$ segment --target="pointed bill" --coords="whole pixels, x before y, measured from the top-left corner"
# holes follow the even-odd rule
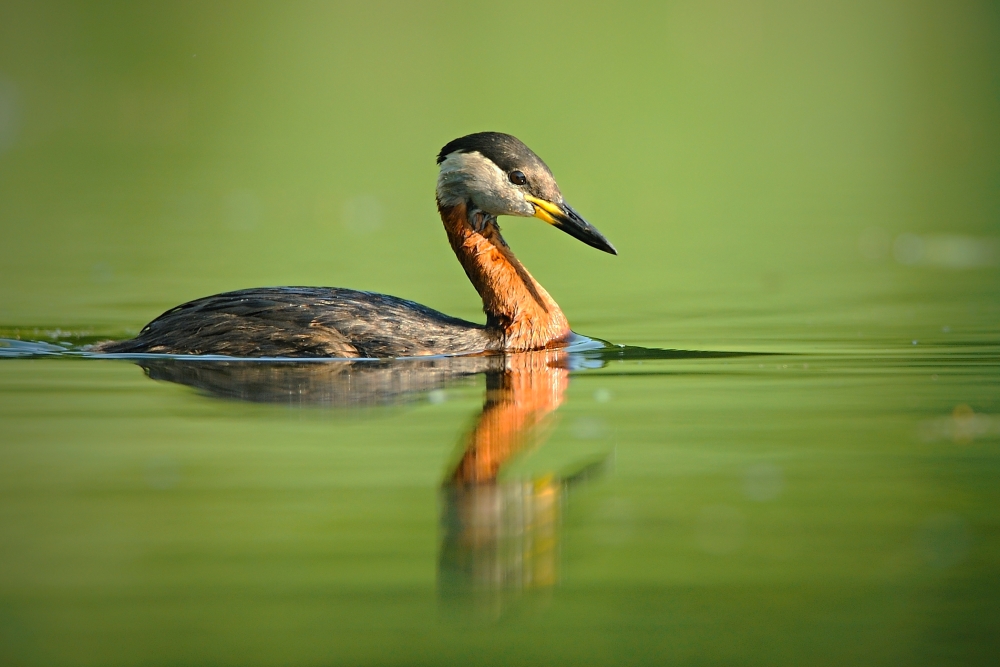
[[[558,204],[528,195],[524,198],[535,207],[535,216],[587,244],[602,251],[617,255],[616,249],[596,228],[589,223],[565,202]]]

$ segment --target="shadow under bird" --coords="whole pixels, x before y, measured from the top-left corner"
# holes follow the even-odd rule
[[[311,287],[277,287],[248,289],[208,296],[173,308],[146,325],[135,339],[98,343],[93,351],[109,353],[150,353],[247,357],[297,357],[384,358],[497,351],[524,351],[565,345],[574,335],[560,307],[516,258],[500,234],[497,216],[537,217],[600,251],[618,254],[609,241],[566,203],[549,168],[531,149],[510,134],[483,132],[465,136],[445,144],[436,159],[440,167],[436,190],[437,205],[450,243],[471,282],[482,297],[486,323],[482,325],[451,317],[422,305],[393,296],[341,288]]]

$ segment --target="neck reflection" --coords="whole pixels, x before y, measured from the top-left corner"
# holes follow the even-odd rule
[[[509,462],[544,441],[553,414],[562,403],[569,383],[572,354],[563,350],[554,349],[503,355],[386,361],[277,362],[231,361],[196,361],[146,358],[137,361],[151,378],[189,385],[216,397],[255,402],[325,406],[352,410],[409,403],[482,373],[486,377],[485,401],[473,427],[463,436],[461,457],[444,477],[441,494],[441,537],[438,562],[438,590],[442,601],[480,617],[495,618],[528,591],[551,588],[558,576],[560,514],[565,481],[550,475],[534,479],[503,479],[502,474]]]
[[[527,445],[549,415],[559,407],[569,382],[566,353],[558,350],[544,350],[505,356],[503,367],[486,374],[486,395],[483,409],[475,426],[467,436],[464,454],[447,482],[457,486],[478,485],[494,483],[503,465]]]
[[[438,586],[441,599],[463,611],[469,608],[477,616],[497,617],[527,590],[550,588],[557,581],[559,532],[562,484],[550,475],[539,479],[499,481],[498,477],[505,464],[530,447],[540,445],[545,432],[544,425],[563,400],[569,381],[567,353],[555,349],[507,356],[503,368],[487,374],[487,388],[483,409],[473,429],[465,437],[463,455],[447,478],[442,491],[441,545],[438,563]]]

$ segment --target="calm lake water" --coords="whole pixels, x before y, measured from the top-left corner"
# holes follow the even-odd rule
[[[0,6],[0,663],[16,665],[542,664],[991,665],[1000,663],[1000,433],[1000,18],[992,5],[894,4],[808,9],[764,3],[670,4],[631,12],[530,5],[503,10],[452,5],[368,8],[310,4],[135,7],[129,4]],[[335,285],[395,294],[468,319],[481,319],[476,296],[446,244],[432,201],[436,152],[448,139],[483,128],[514,132],[549,162],[568,200],[618,247],[620,257],[605,256],[536,221],[500,219],[512,248],[562,306],[576,332],[609,342],[507,357],[345,363],[95,358],[84,347],[96,340],[127,337],[172,305],[211,293],[262,285]],[[470,37],[473,26],[507,36]],[[455,34],[470,52],[454,56]]]
[[[59,356],[1,361],[3,598],[4,651],[12,662],[34,664],[177,662],[400,664],[483,663],[638,664],[666,662],[932,664],[986,664],[997,649],[1000,357],[993,308],[977,328],[973,316],[958,314],[960,324],[909,327],[923,334],[915,343],[897,329],[870,329],[845,337],[801,323],[808,340],[773,340],[782,353],[706,355],[638,349],[598,349],[533,361],[532,357],[357,364],[100,360]],[[463,459],[474,449],[501,474],[461,472]],[[10,344],[0,354],[38,353],[37,346]]]

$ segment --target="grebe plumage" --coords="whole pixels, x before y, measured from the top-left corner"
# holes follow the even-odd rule
[[[617,254],[610,242],[566,203],[550,170],[539,157],[513,135],[485,131],[461,137],[444,146],[438,156],[437,204],[451,246],[483,301],[486,325],[471,323],[397,297],[342,288],[298,287],[255,288],[213,295],[172,308],[145,326],[135,339],[99,343],[94,350],[107,353],[149,353],[251,357],[361,357],[382,358],[540,349],[565,344],[573,335],[563,311],[515,257],[499,232],[498,215],[537,217],[601,251]]]

